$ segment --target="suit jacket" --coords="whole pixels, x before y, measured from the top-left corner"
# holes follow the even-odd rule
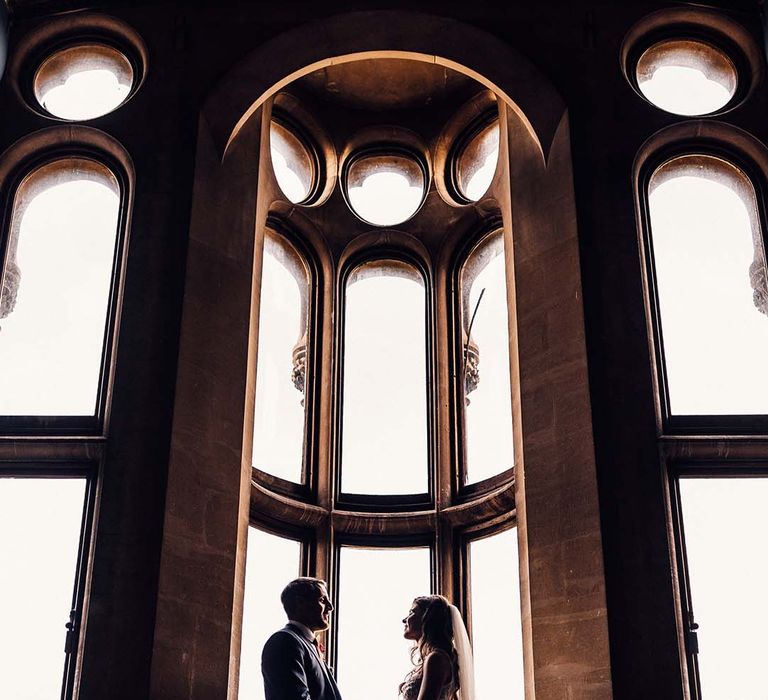
[[[266,700],[341,700],[339,690],[329,669],[310,640],[298,628],[288,624],[282,629],[274,633],[265,644],[262,655],[262,672],[264,680]]]

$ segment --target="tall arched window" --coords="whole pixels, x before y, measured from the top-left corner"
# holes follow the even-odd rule
[[[510,376],[508,304],[503,232],[497,231],[482,239],[472,250],[461,267],[460,278],[461,350],[461,388],[464,397],[463,406],[458,406],[463,415],[463,483],[469,484],[491,478],[503,472],[511,472],[514,462],[514,454]]]
[[[299,484],[306,482],[304,453],[308,387],[305,380],[312,345],[309,341],[310,322],[308,312],[312,282],[307,264],[295,247],[282,235],[266,230],[261,278],[261,298],[259,324],[258,362],[256,372],[256,389],[252,464],[257,469],[284,481]]]
[[[768,290],[764,241],[753,184],[741,169],[719,156],[691,153],[668,160],[654,171],[648,183],[649,243],[653,268],[659,346],[663,362],[665,412],[670,420],[686,416],[757,416],[768,413],[768,374],[762,370],[768,346]],[[689,418],[688,424],[699,419]]]
[[[19,184],[14,197],[13,212],[6,239],[0,306],[0,368],[0,416],[14,417],[17,424],[26,416],[80,418],[80,424],[92,428],[103,420],[106,396],[105,385],[111,348],[110,324],[113,319],[119,241],[118,232],[121,197],[119,181],[111,170],[97,161],[77,156],[56,159],[31,171]]]
[[[337,123],[332,138],[308,118],[315,82],[332,78],[320,73],[304,80],[305,91],[277,96],[281,116],[305,136],[304,167],[320,161],[328,173],[333,163],[327,152],[340,153],[335,192],[325,200],[298,201],[285,188],[274,135],[261,146],[272,154],[260,179],[261,195],[273,201],[264,238],[254,404],[251,534],[247,558],[247,572],[256,571],[252,558],[271,561],[284,583],[297,574],[298,539],[304,546],[301,573],[328,578],[336,610],[326,647],[344,692],[384,699],[393,696],[410,667],[407,642],[402,639],[402,621],[414,597],[439,591],[450,595],[476,626],[479,671],[488,693],[498,692],[497,647],[485,596],[505,598],[503,615],[517,646],[511,658],[516,686],[522,686],[521,621],[514,504],[514,450],[506,256],[492,182],[498,158],[499,126],[495,104],[482,92],[474,99],[485,118],[479,131],[474,109],[464,109],[466,123],[456,133],[454,147],[432,151],[429,139],[399,125],[377,126],[378,111],[362,111],[374,126],[349,134]],[[249,617],[249,601],[263,594],[277,607],[278,590],[270,592],[249,573],[246,583],[240,696],[257,681],[253,639],[268,633]],[[480,223],[472,214],[474,204],[465,194],[442,192],[430,178],[437,167],[448,182],[459,168],[469,183],[468,167],[482,170],[483,182],[471,191],[490,208]],[[408,70],[409,61],[370,62],[371,70]],[[443,84],[442,72],[428,67],[414,90],[426,83]],[[310,454],[317,469],[310,481],[300,470]],[[504,581],[494,578],[492,560],[504,561]],[[382,662],[360,674],[372,652]],[[438,260],[450,260],[451,268],[434,275]],[[468,147],[480,138],[471,164],[466,164]],[[322,282],[311,272],[310,259],[323,269]],[[298,391],[297,376],[304,387],[317,386],[317,395]],[[319,174],[304,168],[305,182],[316,182]],[[292,552],[287,566],[278,550]],[[457,210],[466,214],[466,221],[454,222]],[[455,444],[465,446],[463,455],[452,451]]]
[[[427,300],[424,277],[413,265],[395,260],[378,260],[357,265],[346,278],[344,286],[344,303],[342,361],[343,373],[341,437],[340,492],[346,494],[393,495],[398,494],[426,494],[429,489],[428,373]]]
[[[0,244],[0,437],[24,435],[11,458],[0,459],[0,533],[0,557],[5,575],[0,575],[0,596],[14,602],[7,624],[6,644],[0,646],[9,670],[0,680],[0,696],[23,697],[29,694],[70,698],[74,690],[96,495],[96,482],[107,429],[127,213],[127,174],[123,169],[84,154],[80,143],[70,154],[37,154],[37,159],[14,179],[16,154],[13,149],[2,156],[0,167],[11,195]],[[64,144],[72,135],[101,142],[101,138],[74,129],[60,137]],[[66,436],[67,450],[51,449],[50,435]],[[34,150],[35,138],[19,147]],[[31,666],[29,648],[37,649]]]
[[[657,363],[657,383],[662,457],[669,476],[670,506],[680,603],[679,618],[692,697],[703,698],[735,692],[746,698],[758,698],[763,684],[754,670],[755,626],[768,617],[759,582],[768,581],[768,561],[753,539],[763,520],[756,500],[766,491],[768,455],[758,440],[753,446],[734,436],[768,434],[768,375],[764,370],[764,358],[768,349],[768,268],[766,264],[764,214],[761,207],[760,171],[749,159],[711,147],[685,150],[662,161],[648,172],[645,191],[647,284]],[[737,602],[733,597],[733,582],[739,580]]]

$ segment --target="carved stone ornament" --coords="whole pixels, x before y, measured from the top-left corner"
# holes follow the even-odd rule
[[[768,316],[768,276],[765,263],[761,258],[764,256],[756,254],[755,258],[750,266],[750,281],[753,291],[753,301],[757,309],[762,313]]]
[[[464,376],[465,404],[470,406],[470,400],[467,396],[478,387],[480,379],[479,368],[479,347],[471,340],[464,344]]]
[[[20,283],[21,275],[20,269],[15,262],[9,261],[6,265],[2,281],[2,289],[0,292],[0,319],[8,317],[13,311],[16,305],[17,295]]]
[[[306,339],[302,338],[293,349],[292,356],[292,371],[291,380],[296,389],[303,394],[305,393],[306,369],[306,358],[307,350]],[[302,407],[305,401],[302,399]]]

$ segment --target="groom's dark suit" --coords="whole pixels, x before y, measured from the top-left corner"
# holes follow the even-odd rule
[[[265,644],[262,655],[262,671],[264,682],[266,700],[342,700],[338,688],[330,671],[305,631],[289,622],[284,628],[273,634]]]

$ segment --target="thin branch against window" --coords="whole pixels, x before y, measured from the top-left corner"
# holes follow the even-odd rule
[[[306,265],[299,254],[287,240],[268,230],[264,240],[254,420],[254,431],[252,465],[264,471],[292,482],[301,482],[302,478],[307,386],[308,316],[309,275]]]
[[[763,370],[768,349],[768,293],[763,236],[757,215],[754,189],[746,175],[730,164],[716,157],[692,155],[672,159],[656,170],[649,184],[650,224],[667,383],[672,415],[768,414],[768,374]]]
[[[497,232],[485,238],[472,252],[462,267],[460,278],[463,350],[462,356],[464,436],[465,454],[464,476],[466,482],[476,482],[493,476],[512,467],[514,462],[513,427],[512,421],[507,291],[503,232]]]
[[[406,263],[386,260],[366,263],[356,268],[347,279],[345,290],[341,483],[343,493],[387,495],[426,493],[428,489],[426,297],[424,279],[415,267]]]
[[[32,172],[20,185],[14,198],[14,211],[7,242],[0,299],[0,415],[15,416],[92,416],[96,413],[117,240],[120,193],[116,178],[106,166],[81,158],[68,158],[49,163]]]

